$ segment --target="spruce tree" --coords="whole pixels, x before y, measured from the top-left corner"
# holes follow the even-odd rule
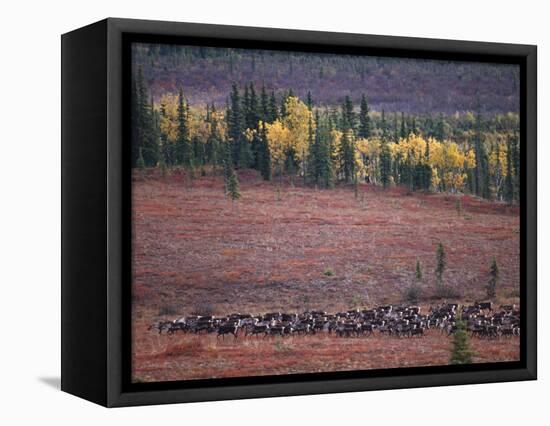
[[[474,142],[476,162],[475,171],[475,187],[476,195],[485,198],[489,198],[488,158],[486,152],[485,145],[482,136],[482,120],[480,102],[479,104],[479,97],[477,107],[475,123],[475,131]]]
[[[239,199],[241,196],[239,188],[239,184],[237,176],[234,168],[232,164],[230,156],[226,156],[226,161],[224,167],[224,173],[226,193],[231,198],[233,202]]]
[[[493,257],[489,272],[489,281],[487,287],[487,297],[492,298],[496,297],[496,290],[499,277],[499,268],[495,257]]]
[[[260,115],[259,119],[263,122],[271,122],[270,113],[269,97],[268,96],[266,90],[265,85],[263,85],[261,90],[260,101]]]
[[[232,166],[232,151],[230,143],[226,142],[223,142],[223,154],[222,161],[223,171],[224,193],[227,197],[228,191],[228,184],[230,173],[230,169]]]
[[[387,140],[383,139],[381,143],[381,149],[379,157],[380,165],[380,178],[384,188],[387,188],[391,181],[392,164],[391,157],[391,152]]]
[[[353,104],[350,97],[346,96],[341,108],[341,129],[343,133],[340,146],[340,172],[343,176],[346,183],[352,182],[355,171],[355,136],[354,132],[355,124],[355,114],[353,110]]]
[[[417,127],[416,118],[417,117],[413,117],[409,132],[415,135],[419,135],[419,131]]]
[[[318,150],[317,139],[315,135],[313,123],[313,118],[311,114],[308,121],[308,158],[307,162],[308,166],[307,175],[314,183],[318,184],[319,176],[318,172],[319,168]],[[304,178],[307,176],[304,170]]]
[[[262,122],[260,133],[261,147],[259,159],[260,163],[259,163],[261,175],[262,175],[263,179],[268,181],[272,179],[271,162],[271,158],[266,127],[266,123]]]
[[[306,104],[309,110],[312,111],[313,105],[312,96],[310,91],[307,92]]]
[[[425,117],[422,130],[424,134],[429,138],[435,138],[435,132],[433,120],[433,119],[430,113]]]
[[[141,179],[144,179],[145,175],[145,171],[146,167],[145,161],[143,155],[143,149],[141,148],[140,147],[139,151],[137,163],[137,166],[139,170]]]
[[[452,347],[451,351],[450,364],[471,364],[473,360],[473,355],[475,354],[471,350],[469,346],[469,338],[467,333],[466,324],[460,319],[456,321],[456,329],[453,334]]]
[[[134,89],[133,107],[132,124],[135,129],[132,134],[132,163],[135,165],[138,159],[140,149],[146,166],[156,166],[158,159],[158,140],[155,125],[155,113],[152,98],[149,100],[148,88],[145,81],[141,67],[139,67],[136,78]]]
[[[439,114],[435,129],[434,130],[434,135],[435,139],[441,142],[443,142],[446,138],[446,125],[443,114]]]
[[[404,113],[402,111],[401,114],[401,121],[400,138],[402,139],[406,139],[408,135],[407,127]]]
[[[239,189],[239,185],[238,181],[237,176],[234,169],[232,167],[230,170],[230,174],[228,184],[228,191],[230,198],[231,196],[232,201],[234,201],[238,200],[241,196]]]
[[[258,129],[258,123],[260,119],[260,107],[258,99],[253,82],[251,82],[249,86],[249,96],[247,116],[247,128],[252,129]]]
[[[219,163],[221,158],[220,153],[220,149],[221,137],[219,131],[219,124],[216,112],[215,104],[212,104],[209,110],[208,120],[209,128],[209,132],[205,148],[205,160],[213,166],[214,170]]]
[[[288,96],[288,95],[283,94],[282,98],[281,99],[281,103],[279,117],[284,119],[285,118],[287,114],[286,109],[286,103]]]
[[[369,115],[369,108],[367,98],[365,94],[363,94],[361,99],[359,117],[359,125],[358,138],[370,139],[372,132],[372,126],[371,119]]]
[[[316,124],[315,140],[316,154],[316,166],[317,182],[321,188],[331,188],[334,184],[334,178],[332,152],[332,149],[330,137],[331,126],[321,119],[317,110],[315,118]]]
[[[240,145],[242,137],[243,118],[242,117],[240,95],[236,84],[233,84],[229,98],[229,101],[226,114],[227,130],[227,135],[231,148],[231,155],[233,163],[237,163],[239,158],[240,149]],[[224,157],[224,163],[226,160],[225,155]]]
[[[431,187],[432,177],[432,170],[430,164],[430,143],[428,139],[426,142],[426,147],[424,155],[424,160],[422,178],[423,185],[424,190],[429,191]]]
[[[520,198],[520,143],[518,134],[514,131],[514,138],[513,136],[511,147],[512,145],[512,163],[513,165],[512,170],[514,178],[513,180],[514,184],[514,191],[513,198],[519,202]]]
[[[443,288],[443,275],[446,268],[447,263],[446,258],[446,254],[442,243],[439,243],[436,252],[436,267],[435,272],[437,285],[440,290]]]
[[[419,282],[420,281],[422,281],[423,277],[423,273],[421,264],[419,260],[416,261],[415,276],[415,280]]]
[[[340,172],[344,179],[346,183],[352,182],[353,177],[355,173],[355,144],[354,135],[352,130],[348,128],[343,134],[342,137],[340,147]]]
[[[192,149],[191,142],[189,138],[188,111],[181,88],[179,91],[177,111],[177,135],[175,143],[175,160],[176,164],[188,167],[191,163],[192,159]]]
[[[169,166],[173,165],[173,149],[172,145],[168,140],[168,135],[164,132],[160,131],[160,143],[159,166],[161,161],[164,163],[164,167],[168,168]],[[160,120],[166,120],[167,118],[166,105],[161,102],[159,116],[160,114]]]
[[[262,151],[263,149],[261,137],[259,131],[254,130],[252,136],[251,146],[252,160],[252,167],[257,170],[261,172],[261,156],[263,155]]]
[[[161,176],[164,177],[166,176],[168,169],[165,159],[165,158],[162,154],[159,158],[158,166],[161,173]]]
[[[137,76],[132,79],[131,90],[131,106],[130,110],[131,130],[131,166],[136,168],[140,154],[139,153],[140,146],[139,133],[139,93],[137,80],[140,72],[140,68],[138,68]]]
[[[250,110],[250,97],[249,86],[245,84],[242,100],[242,105],[243,119],[244,121],[243,126],[243,130],[249,128],[253,128],[249,126],[250,122],[251,111]]]
[[[344,132],[349,129],[355,132],[355,114],[353,110],[353,104],[350,97],[346,96],[343,103],[341,107],[341,130]]]
[[[279,116],[275,94],[272,90],[270,95],[269,102],[269,109],[268,107],[269,114],[267,120],[270,123],[272,123],[279,118]]]
[[[423,278],[422,266],[419,260],[417,260],[415,270],[415,276],[414,280],[409,287],[405,290],[404,299],[409,303],[418,303],[422,293],[422,288],[421,290],[420,284]]]
[[[242,102],[236,84],[233,84],[230,96],[230,105],[227,112],[227,133],[232,145],[232,160],[235,165],[246,168],[250,165],[251,157],[252,157],[249,144],[245,139],[244,134],[246,122],[245,121],[243,106],[249,106],[250,99],[247,87]]]
[[[388,126],[387,122],[385,118],[385,112],[382,108],[381,117],[380,127],[381,131],[381,136],[382,142],[388,142],[389,140],[389,133]]]
[[[397,113],[394,113],[393,132],[393,139],[395,143],[399,143],[399,132],[398,121],[398,117]]]
[[[512,172],[512,158],[510,136],[507,139],[506,164],[506,176],[504,182],[504,198],[506,202],[511,203],[514,197],[514,186]]]

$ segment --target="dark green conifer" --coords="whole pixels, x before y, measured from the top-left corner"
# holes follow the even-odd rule
[[[487,298],[496,298],[496,290],[499,277],[499,268],[495,257],[494,256],[490,267],[489,276],[489,281],[487,287]]]
[[[402,111],[401,113],[401,121],[400,138],[405,139],[406,139],[409,133],[407,129],[407,125],[404,113]]]
[[[268,137],[266,127],[266,123],[263,121],[260,130],[260,134],[261,148],[259,158],[259,168],[263,179],[268,181],[272,179],[271,161],[271,157],[269,148]]]
[[[469,339],[465,322],[460,319],[456,323],[456,329],[453,334],[452,347],[451,351],[450,364],[471,364],[473,361],[473,357],[474,353],[469,346]]]
[[[443,288],[443,275],[447,265],[446,254],[442,243],[439,243],[436,252],[436,267],[435,272],[437,285],[439,289]]]
[[[178,97],[177,118],[178,129],[177,136],[175,143],[175,156],[176,164],[188,167],[193,160],[191,143],[189,135],[188,114],[188,107],[185,102],[182,90],[180,88]]]
[[[369,115],[369,108],[367,98],[365,94],[363,94],[361,99],[359,117],[359,126],[358,137],[366,139],[370,138],[372,133],[372,126],[371,119]]]
[[[391,181],[392,169],[391,152],[388,143],[386,139],[382,139],[380,154],[380,177],[382,185],[386,188],[388,187]]]
[[[270,95],[269,102],[269,115],[267,121],[270,123],[272,123],[279,118],[278,108],[277,107],[277,103],[274,91],[272,91]]]

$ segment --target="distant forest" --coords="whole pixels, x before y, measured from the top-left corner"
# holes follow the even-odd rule
[[[340,105],[347,95],[358,105],[362,93],[368,93],[370,107],[377,112],[381,110],[420,114],[429,113],[441,113],[448,114],[475,110],[478,99],[483,114],[519,112],[519,67],[514,65],[389,58],[361,56],[221,48],[196,47],[156,44],[136,44],[133,48],[133,64],[142,68],[145,80],[153,95],[157,99],[163,94],[183,89],[186,97],[193,105],[203,105],[214,103],[224,105],[233,82],[240,86],[253,82],[258,87],[265,85],[267,90],[273,90],[278,97],[291,88],[299,98],[305,99],[308,91],[315,94],[317,105],[330,106]]]
[[[520,154],[519,149],[519,119],[517,106],[510,105],[511,110],[491,110],[486,106],[499,100],[517,102],[513,67],[476,64],[437,64],[432,61],[411,61],[324,55],[250,54],[224,49],[177,48],[163,45],[144,47],[140,45],[134,50],[132,105],[132,165],[142,170],[149,167],[159,168],[164,173],[172,169],[184,169],[192,180],[196,174],[217,173],[224,175],[224,191],[235,200],[240,197],[236,169],[257,169],[265,180],[299,179],[305,184],[329,189],[336,185],[366,183],[386,187],[397,185],[408,187],[411,191],[464,192],[488,199],[515,202],[519,199]],[[361,81],[363,71],[368,78],[380,78],[393,93],[384,95],[390,104],[403,106],[401,111],[372,108],[372,94],[363,87],[360,91],[351,90],[354,81]],[[463,87],[453,105],[463,102],[472,107],[464,112],[411,112],[418,98],[434,103],[457,87]],[[331,85],[332,77],[325,82],[306,83],[313,71],[341,75],[343,80]],[[260,76],[273,75],[271,80],[230,83],[230,75],[254,75],[255,68]],[[477,89],[480,79],[492,87]],[[420,85],[416,76],[426,74]],[[226,83],[228,92],[219,94]]]

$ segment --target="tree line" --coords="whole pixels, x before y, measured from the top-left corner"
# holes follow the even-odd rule
[[[317,106],[310,92],[302,101],[291,89],[281,94],[262,86],[259,90],[252,82],[241,87],[233,84],[223,109],[211,103],[204,106],[191,106],[181,89],[176,93],[166,93],[155,103],[139,67],[133,82],[132,105],[132,166],[137,167],[158,167],[164,170],[182,166],[193,176],[199,168],[203,174],[208,170],[223,172],[227,182],[232,169],[257,169],[265,180],[288,178],[323,188],[331,188],[340,183],[354,184],[365,182],[387,188],[394,185],[405,186],[411,190],[470,193],[488,199],[516,202],[519,198],[520,155],[519,148],[519,118],[513,113],[484,117],[479,106],[475,112],[451,115],[417,115],[371,111],[367,96],[363,94],[358,106],[346,95],[341,105],[333,107]]]

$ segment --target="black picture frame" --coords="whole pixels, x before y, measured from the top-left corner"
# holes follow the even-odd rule
[[[62,382],[62,390],[108,407],[137,405],[388,389],[526,380],[536,380],[537,190],[536,183],[537,119],[537,46],[274,29],[110,18],[62,35]],[[520,64],[521,224],[520,238],[521,250],[521,360],[517,362],[346,372],[202,380],[182,382],[130,383],[130,261],[131,227],[128,102],[130,85],[129,64],[129,44],[133,41],[157,41],[202,45],[363,54],[386,56],[507,63]]]

